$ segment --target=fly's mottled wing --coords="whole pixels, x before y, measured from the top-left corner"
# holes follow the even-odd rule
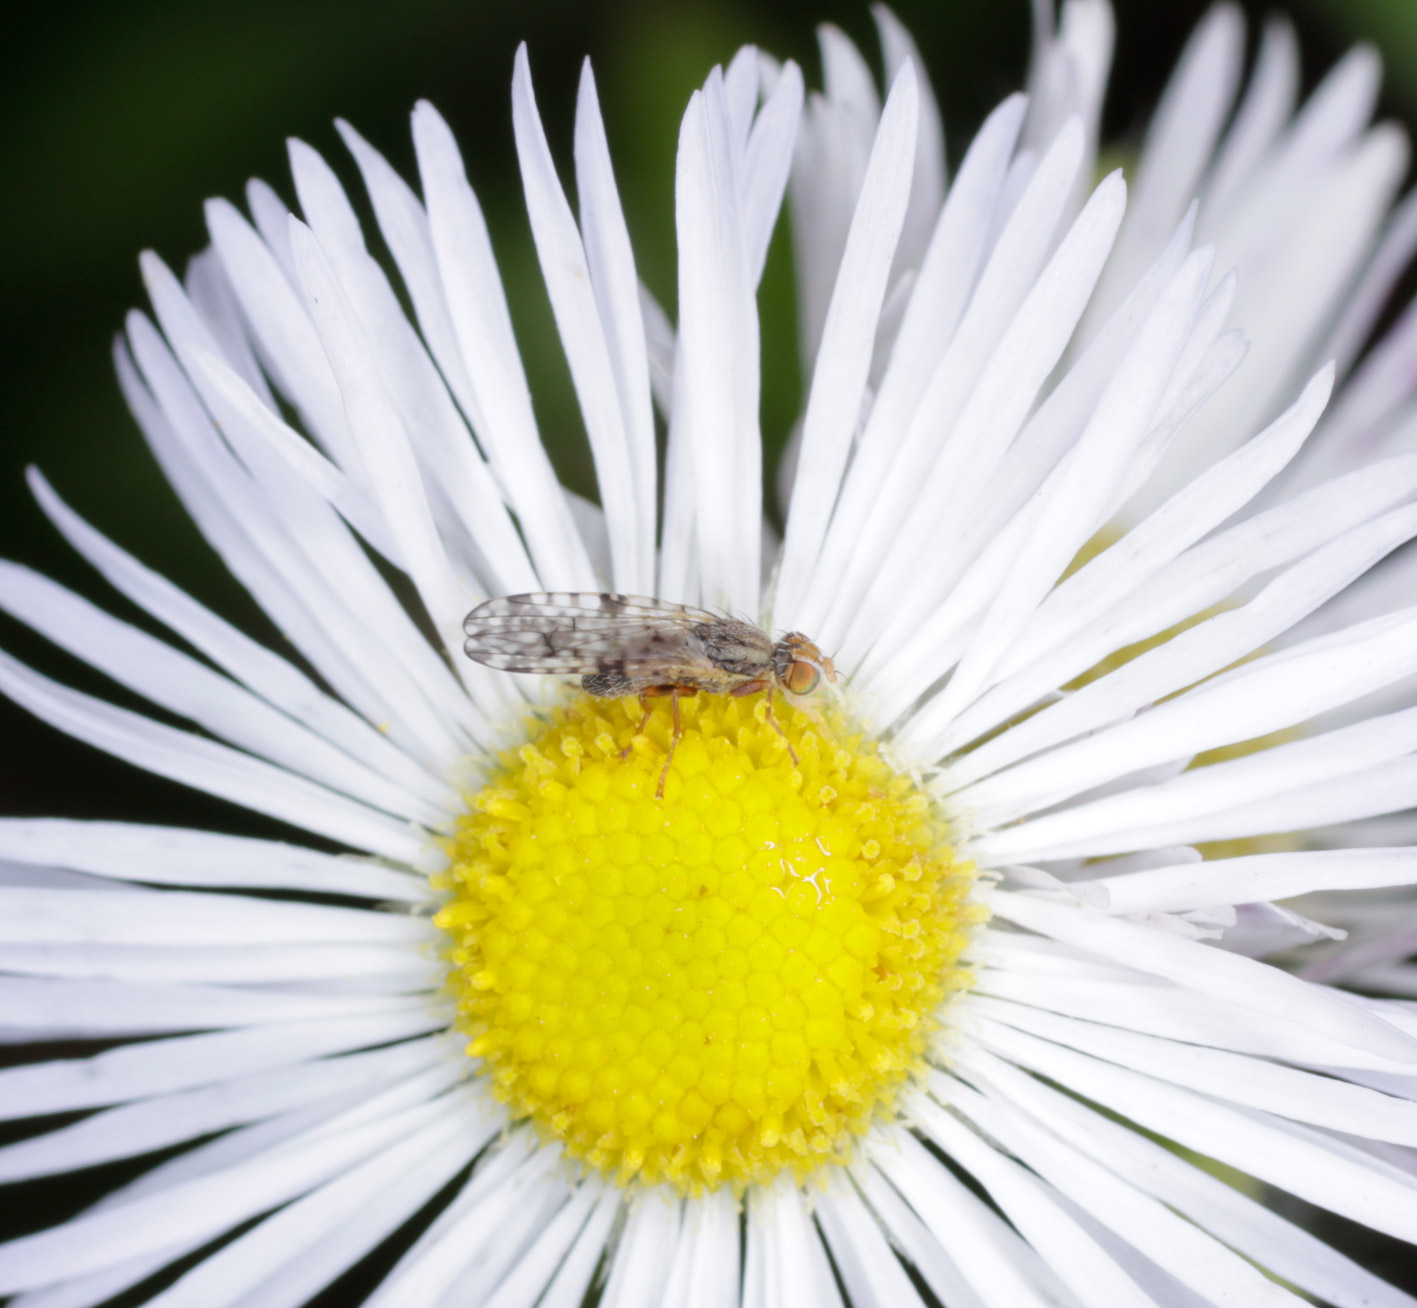
[[[613,593],[546,592],[511,596],[490,600],[471,612],[465,620],[465,653],[475,661],[504,671],[558,675],[585,675],[614,670],[642,685],[669,684],[693,676],[696,669],[712,670],[694,629],[719,620],[711,613],[650,598]]]

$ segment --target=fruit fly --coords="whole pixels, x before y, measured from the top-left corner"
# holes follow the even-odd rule
[[[674,731],[655,797],[660,799],[681,731],[679,698],[701,692],[737,696],[767,691],[767,720],[787,740],[771,711],[774,686],[798,696],[812,693],[824,675],[833,683],[839,676],[831,660],[806,636],[793,632],[776,641],[751,623],[656,599],[622,594],[553,592],[514,595],[486,601],[465,618],[465,652],[472,660],[503,671],[580,676],[583,689],[592,696],[611,698],[637,694],[645,713],[635,734],[641,734],[650,717],[652,697],[670,696]],[[798,760],[788,741],[793,764]]]

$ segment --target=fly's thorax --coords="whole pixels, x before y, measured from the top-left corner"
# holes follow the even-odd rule
[[[702,640],[705,654],[714,666],[736,677],[755,679],[770,675],[774,669],[775,646],[766,633],[751,624],[731,619],[725,619],[701,625],[695,629],[695,635]]]

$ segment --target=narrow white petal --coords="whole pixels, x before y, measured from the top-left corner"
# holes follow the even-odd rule
[[[944,201],[946,190],[945,134],[939,108],[928,79],[921,80],[913,182],[898,253],[898,268],[920,267]],[[913,38],[888,7],[880,3],[871,8],[880,39],[887,82],[892,82],[901,68],[910,62],[918,72],[925,67]]]
[[[326,452],[361,486],[367,485],[365,469],[348,427],[340,391],[313,325],[291,279],[281,271],[269,248],[233,206],[222,200],[210,200],[205,207],[209,233],[261,349],[262,360]]]
[[[407,319],[380,266],[368,255],[354,210],[330,167],[309,147],[295,140],[289,143],[292,171],[307,220],[331,263],[375,354],[385,388],[397,407],[431,491],[441,521],[454,524],[474,542],[494,594],[524,589],[535,583],[535,574],[490,472],[477,451],[439,373]]]
[[[651,585],[653,522],[640,515],[645,498],[636,492],[636,473],[644,461],[632,459],[630,433],[616,381],[615,364],[596,300],[588,258],[574,216],[562,190],[534,98],[525,44],[518,48],[512,85],[513,120],[524,191],[540,264],[588,434],[610,538],[614,588],[640,594]],[[631,286],[638,281],[630,269]]]
[[[872,1160],[933,1232],[950,1234],[947,1246],[960,1271],[986,1308],[1045,1308],[1048,1302],[1042,1290],[1026,1273],[1027,1262],[1018,1258],[1018,1248],[1026,1248],[1016,1234],[911,1135],[897,1131],[872,1151]]]
[[[419,863],[423,845],[414,829],[276,767],[216,743],[163,725],[58,685],[0,653],[0,690],[58,729],[146,769],[346,844],[407,863]]]
[[[671,1193],[651,1189],[630,1203],[627,1218],[610,1269],[602,1301],[609,1308],[654,1308],[669,1275],[682,1221],[683,1201]]]
[[[816,1216],[851,1303],[898,1305],[902,1308],[923,1308],[923,1302],[886,1240],[875,1218],[849,1186],[843,1184],[816,1198]]]
[[[1163,506],[1056,588],[1002,664],[1005,676],[1021,668],[1079,630],[1113,603],[1241,508],[1290,462],[1317,422],[1332,388],[1332,371],[1326,368],[1313,378],[1291,408],[1259,435],[1176,492]]]
[[[141,390],[123,352],[117,356],[121,384],[160,462],[209,540],[289,638],[347,701],[412,749],[431,753],[441,767],[450,752],[462,748],[456,726],[467,699],[446,691],[455,684],[361,546],[332,511],[283,467],[267,466],[268,479],[259,483],[232,455],[165,342],[143,315],[129,314],[128,335],[152,396]],[[174,278],[164,269],[155,275],[149,261],[149,288],[169,322],[192,321],[191,310]],[[161,414],[151,412],[152,399],[161,404]]]
[[[432,778],[384,735],[320,689],[288,661],[270,652],[110,542],[65,505],[36,469],[31,471],[28,481],[42,508],[71,544],[120,591],[165,624],[253,692],[356,757],[425,798],[438,803],[446,794],[441,780]]]
[[[1404,849],[1370,848],[1251,855],[1100,877],[1092,883],[1108,891],[1109,911],[1118,914],[1157,911],[1181,911],[1201,905],[1236,904],[1283,899],[1323,890],[1352,890],[1410,884],[1417,879],[1417,852]]]
[[[1412,1308],[1416,1300],[1387,1284],[1260,1203],[1144,1135],[1055,1090],[980,1048],[970,1053],[970,1079],[988,1084],[992,1097],[1013,1104],[1141,1190],[1153,1195],[1254,1261],[1338,1308]]]
[[[695,518],[702,600],[714,607],[758,616],[761,500],[761,451],[757,420],[759,388],[758,320],[744,244],[734,165],[719,80],[712,76],[706,88],[692,97],[681,128],[676,185],[676,219],[680,256],[679,333],[682,370],[675,383],[676,422],[682,410],[691,462],[697,509]]]
[[[848,667],[872,643],[889,596],[897,604],[907,579],[918,576],[920,559],[950,548],[957,538],[968,538],[972,512],[978,512],[978,499],[1015,439],[1049,372],[1060,358],[1105,258],[1125,206],[1125,188],[1118,173],[1101,183],[1011,321],[973,383],[943,446],[935,435],[945,393],[939,390],[960,354],[946,355],[915,417],[908,441],[927,457],[911,483],[899,480],[912,461],[897,460],[891,484],[876,508],[894,515],[889,522],[895,538],[881,559],[868,547],[862,557],[875,563],[876,588],[867,590],[858,614],[846,615],[839,600],[836,612],[850,623],[842,655]],[[917,610],[935,597],[924,592],[910,596]],[[976,293],[976,300],[986,291],[987,274]],[[941,520],[949,524],[945,539],[940,536]],[[962,337],[969,329],[968,316],[959,331]],[[1002,238],[994,258],[1006,248]]]
[[[662,1289],[664,1303],[682,1304],[686,1308],[740,1308],[740,1262],[739,1204],[725,1187],[702,1196],[689,1198],[685,1204],[673,1261]]]
[[[606,1186],[595,1208],[560,1267],[546,1292],[538,1302],[538,1308],[580,1308],[609,1245],[611,1229],[622,1208],[623,1196],[615,1187]]]
[[[441,283],[463,363],[481,419],[479,435],[522,526],[542,586],[555,589],[582,590],[594,585],[594,576],[537,433],[527,385],[485,223],[449,128],[431,106],[422,101],[415,109],[413,127],[432,240]]]
[[[364,1046],[406,1039],[440,1027],[441,1016],[425,1010],[288,1023],[245,1030],[240,1029],[148,1042],[112,1050],[87,1058],[29,1065],[0,1070],[0,1116],[11,1119],[71,1111],[214,1084]]]
[[[1235,6],[1218,5],[1211,9],[1188,41],[1150,125],[1137,170],[1132,204],[1091,312],[1102,315],[1110,311],[1155,256],[1198,191],[1200,181],[1229,112],[1238,84],[1244,56],[1245,30],[1243,15]]]
[[[806,1195],[795,1183],[780,1178],[772,1184],[751,1189],[747,1214],[747,1242],[743,1308],[787,1308],[804,1299],[823,1308],[843,1308],[843,1302],[818,1232],[807,1209]]]
[[[1318,638],[1256,660],[1150,709],[1147,713],[1012,767],[969,788],[969,805],[1016,817],[1135,771],[1291,726],[1392,682],[1412,671],[1411,633],[1417,625],[1417,611],[1410,610],[1362,624],[1331,637]],[[1015,826],[1003,839],[1017,838],[1023,829]],[[1254,694],[1255,685],[1263,683],[1264,695]]]
[[[453,1099],[442,1114],[420,1130],[315,1189],[204,1260],[152,1301],[156,1308],[223,1308],[231,1304],[300,1304],[302,1280],[306,1294],[319,1288],[357,1257],[378,1234],[387,1234],[442,1181],[446,1181],[491,1134],[491,1123],[459,1120],[460,1103]]]
[[[999,917],[1076,947],[1201,992],[1287,1020],[1299,1020],[1321,1034],[1356,1047],[1399,1060],[1410,1059],[1417,1050],[1417,1043],[1393,1026],[1365,1010],[1353,997],[1305,982],[1266,965],[1189,940],[1114,919],[1078,904],[1050,903],[1029,894],[987,891],[980,894]]]
[[[1369,1227],[1410,1241],[1417,1230],[1417,1183],[1367,1155],[1345,1153],[1339,1141],[1317,1133],[1305,1138],[1266,1115],[1229,1108],[1176,1086],[1057,1046],[1013,1029],[989,1025],[986,1039],[990,1048],[1157,1133]]]
[[[877,1219],[890,1236],[892,1242],[905,1256],[941,1302],[956,1308],[981,1308],[982,1302],[954,1263],[941,1240],[941,1235],[948,1239],[948,1232],[933,1232],[906,1203],[874,1165],[858,1172],[858,1182]]]
[[[1134,1308],[1151,1308],[1153,1302],[1054,1200],[1047,1186],[922,1095],[911,1103],[911,1116],[946,1153],[985,1187],[1007,1217],[1051,1265],[1083,1304],[1101,1308],[1130,1305]]]
[[[255,887],[297,889],[381,900],[424,903],[430,893],[424,878],[347,856],[331,855],[293,845],[208,832],[120,823],[17,818],[0,820],[0,855],[25,863],[52,864],[115,880],[215,887]]]
[[[372,1308],[395,1304],[402,1308],[434,1308],[451,1286],[468,1279],[488,1290],[500,1278],[494,1267],[532,1242],[535,1233],[526,1229],[528,1220],[544,1213],[548,1219],[563,1203],[568,1184],[555,1173],[560,1161],[559,1150],[551,1146],[536,1147],[506,1176],[476,1188],[476,1201],[460,1205],[455,1217],[441,1224],[433,1238],[421,1242],[400,1264],[369,1301]],[[480,1295],[471,1302],[481,1302]]]
[[[164,944],[202,945],[396,942],[414,949],[441,939],[429,919],[377,910],[355,909],[227,894],[168,891],[152,896],[135,896],[115,890],[76,891],[41,888],[0,888],[0,941],[21,943]]]
[[[1208,222],[1222,217],[1231,199],[1250,177],[1292,114],[1299,83],[1299,52],[1292,25],[1284,15],[1271,15],[1265,22],[1256,63],[1233,121],[1217,151],[1204,185]]]
[[[1246,606],[1212,617],[1136,658],[1039,714],[1047,720],[1018,733],[1015,758],[1124,718],[1230,666],[1273,641],[1368,568],[1417,533],[1417,509],[1408,506],[1344,534],[1280,575]],[[964,760],[951,772],[954,785],[999,766],[998,752],[985,745],[979,751],[985,758]],[[1394,742],[1388,757],[1401,752]],[[1336,772],[1341,766],[1337,758],[1331,764]]]
[[[0,1287],[9,1293],[70,1277],[168,1246],[189,1236],[216,1234],[238,1222],[311,1189],[393,1141],[406,1136],[446,1110],[443,1104],[433,1103],[410,1108],[374,1122],[286,1148],[272,1155],[77,1219],[53,1229],[0,1244]]]
[[[162,642],[109,615],[37,573],[0,560],[0,607],[80,659],[91,662],[120,684],[247,752],[394,815],[428,824],[441,820],[442,808],[414,796],[231,681]]]
[[[581,232],[597,307],[610,353],[620,409],[626,429],[637,519],[645,539],[640,549],[646,563],[645,586],[652,588],[657,494],[656,444],[650,381],[650,353],[639,282],[589,61],[584,66],[578,92],[575,131],[575,163]]]
[[[597,1213],[605,1208],[608,1196],[614,1197],[614,1191],[592,1175],[580,1184],[565,1205],[542,1231],[534,1244],[517,1263],[486,1301],[486,1308],[529,1308],[548,1301],[542,1298],[561,1269],[565,1268],[578,1242],[595,1223]]]
[[[973,1011],[1054,1042],[1216,1098],[1359,1137],[1411,1145],[1417,1137],[1417,1104],[1340,1080],[1274,1064],[1267,1060],[1160,1039],[980,997]]]
[[[219,353],[270,409],[276,410],[277,404],[258,361],[234,291],[214,248],[210,246],[188,261],[183,278],[183,286],[196,315],[217,345]],[[157,256],[145,252],[140,258],[140,265]]]
[[[95,1114],[75,1124],[0,1148],[0,1179],[7,1182],[67,1172],[160,1149],[350,1093],[368,1094],[422,1070],[450,1053],[443,1041],[419,1040],[376,1051],[309,1063],[302,1068],[281,1068],[174,1095],[159,1096]]]
[[[235,987],[154,985],[105,981],[81,981],[0,977],[0,1024],[33,1032],[33,1038],[106,1038],[127,1034],[157,1034],[216,1028],[300,1021],[320,1017],[336,1019],[361,1014],[374,1016],[408,1014],[427,1004],[425,996],[322,996],[290,991],[240,989]]]
[[[791,625],[818,557],[855,433],[887,280],[910,198],[919,98],[913,66],[907,64],[899,75],[884,110],[847,239],[824,327],[805,415],[798,477],[794,484],[775,602],[777,620]]]
[[[1114,185],[1107,187],[1111,204],[1096,205],[1050,262],[1056,231],[1081,160],[1082,130],[1073,122],[1047,153],[988,257],[949,347],[941,357],[874,494],[869,495],[842,578],[831,576],[822,620],[812,607],[813,633],[834,646],[844,625],[841,615],[828,620],[827,613],[844,614],[848,606],[860,606],[869,579],[876,576],[907,511],[921,493],[927,472],[941,462],[942,433],[950,432],[957,445],[967,402],[988,413],[995,407],[1006,370],[1016,391],[1026,388],[1031,376],[1018,374],[1023,342],[1047,355],[1052,346],[1050,327],[1061,336],[1058,353],[1082,309],[1070,310],[1071,301],[1089,294],[1120,217],[1121,200]],[[1110,225],[1100,211],[1115,206]],[[1052,367],[1036,360],[1045,373]]]
[[[308,228],[292,218],[291,240],[294,258],[308,306],[341,391],[348,422],[375,495],[399,547],[399,553],[445,648],[456,656],[462,645],[461,621],[479,595],[454,573],[431,513],[426,490],[402,422],[381,385],[374,356],[319,244]],[[484,712],[497,713],[500,700],[485,669],[469,660],[455,659],[465,685]]]
[[[937,700],[942,717],[970,702],[1071,559],[1101,525],[1126,462],[1148,428],[1198,309],[1212,262],[1210,251],[1193,252],[1161,297],[1078,440],[1046,487],[1034,525],[951,680]]]
[[[941,1100],[957,1102],[962,1110],[1082,1208],[1210,1302],[1238,1305],[1297,1305],[1304,1302],[1217,1241],[1054,1136],[1042,1130],[998,1099],[976,1094],[943,1077],[932,1078],[932,1092]]]
[[[760,281],[791,170],[794,146],[803,103],[804,90],[801,70],[789,60],[781,69],[776,83],[753,124],[743,156],[740,186],[744,228],[750,269],[755,287]]]

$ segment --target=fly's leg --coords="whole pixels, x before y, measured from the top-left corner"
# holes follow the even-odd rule
[[[770,683],[766,689],[766,720],[779,734],[786,745],[789,756],[794,767],[799,766],[799,761],[791,742],[785,731],[777,720],[773,713],[773,687]]]
[[[670,688],[673,729],[669,748],[656,791],[656,799],[663,799],[664,789],[674,754],[682,732],[679,702],[681,694],[680,687]]]
[[[766,691],[766,705],[765,720],[783,739],[794,767],[799,765],[799,760],[787,735],[773,713],[773,684],[771,680],[757,679],[734,687],[729,693],[735,697],[740,697],[762,691]]]

